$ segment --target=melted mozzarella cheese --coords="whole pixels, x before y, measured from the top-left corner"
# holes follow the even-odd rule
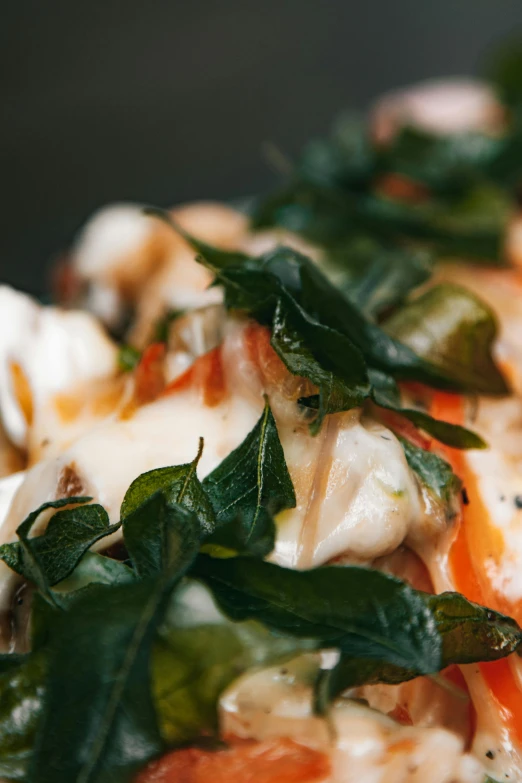
[[[270,399],[296,495],[296,508],[285,511],[277,520],[277,537],[273,560],[289,567],[308,568],[341,557],[351,562],[367,562],[392,551],[402,543],[430,535],[440,522],[432,509],[428,509],[417,481],[406,462],[402,446],[387,428],[361,415],[360,409],[328,417],[318,437],[312,437],[294,402],[273,391]],[[231,391],[216,407],[205,406],[196,388],[169,395],[135,411],[130,418],[119,418],[117,413],[97,424],[93,422],[91,431],[80,435],[68,448],[32,468],[15,500],[2,540],[14,535],[15,527],[39,504],[57,497],[64,490],[61,478],[66,470],[75,475],[76,494],[89,494],[107,508],[110,518],[117,521],[124,492],[137,476],[156,467],[188,463],[195,457],[199,436],[206,441],[198,472],[203,477],[216,467],[245,437],[254,426],[262,412],[264,387],[245,346],[245,324],[233,320],[228,326],[222,353],[226,385]]]
[[[296,433],[294,428],[282,427],[280,434],[290,472],[297,492],[298,504],[296,509],[284,512],[278,519],[278,533],[273,560],[289,567],[307,568],[317,566],[342,555],[355,562],[368,562],[397,548],[403,541],[417,536],[420,529],[426,530],[425,507],[419,486],[406,462],[403,449],[397,439],[387,428],[368,418],[362,417],[360,409],[328,417],[319,436],[313,438],[306,432]]]
[[[485,769],[477,760],[465,752],[462,739],[446,729],[434,727],[401,726],[390,718],[361,704],[348,700],[339,700],[329,714],[329,724],[312,713],[312,684],[318,661],[312,656],[303,656],[287,664],[243,675],[225,691],[220,700],[220,723],[222,734],[260,740],[280,736],[288,736],[329,754],[332,765],[331,783],[450,783],[482,783]]]
[[[22,448],[27,446],[29,429],[42,407],[51,396],[80,382],[112,375],[116,368],[116,349],[97,322],[87,313],[62,311],[55,308],[41,306],[29,297],[2,285],[0,289],[0,416],[6,433],[13,443]]]

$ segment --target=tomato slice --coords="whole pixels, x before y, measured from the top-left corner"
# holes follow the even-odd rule
[[[212,408],[221,403],[227,393],[222,357],[222,350],[220,346],[197,358],[191,366],[181,375],[164,388],[163,395],[168,395],[191,388],[195,389],[201,393],[204,404]]]
[[[146,404],[155,400],[164,389],[165,383],[164,361],[166,352],[166,347],[164,343],[152,343],[145,350],[136,369],[135,376],[135,400],[138,405]]]
[[[327,779],[330,773],[329,758],[323,753],[286,738],[273,738],[261,742],[253,741],[236,741],[227,748],[214,751],[210,751],[197,748],[188,748],[175,751],[152,763],[139,775],[137,783],[317,783]]]

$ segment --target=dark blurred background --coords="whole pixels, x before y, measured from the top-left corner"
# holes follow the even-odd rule
[[[50,258],[68,245],[75,231],[96,207],[113,200],[135,200],[165,205],[196,198],[232,198],[261,191],[276,180],[262,153],[263,142],[272,141],[292,157],[310,136],[326,130],[334,113],[349,104],[360,108],[385,89],[427,77],[478,72],[483,54],[502,38],[522,30],[522,0],[173,0],[0,0],[0,174],[1,180],[0,279],[36,293],[42,291]]]

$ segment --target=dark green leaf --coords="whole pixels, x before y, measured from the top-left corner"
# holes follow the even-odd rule
[[[49,650],[50,665],[46,685],[45,707],[36,742],[28,780],[32,783],[87,783],[105,783],[130,780],[139,767],[162,750],[163,745],[159,733],[151,692],[149,657],[154,636],[165,609],[165,592],[145,581],[131,584],[113,586],[95,585],[80,593],[71,611],[59,613],[52,628]]]
[[[61,500],[47,503],[28,516],[16,531],[20,541],[10,544],[5,544],[0,547],[0,558],[4,560],[10,568],[36,584],[45,594],[49,594],[49,588],[69,575],[85,552],[97,541],[118,530],[119,524],[111,525],[106,511],[99,505],[79,505],[59,511],[51,517],[44,534],[29,539],[30,531],[40,514],[47,510],[87,503],[92,498],[66,498]]]
[[[84,555],[68,578],[54,586],[54,593],[73,593],[92,584],[104,584],[109,585],[127,583],[135,580],[135,573],[129,566],[122,562],[97,553],[88,551]]]
[[[202,736],[211,734],[217,729],[217,702],[222,691],[235,679],[251,667],[273,665],[304,651],[317,647],[308,641],[274,634],[256,622],[235,623],[228,620],[215,608],[211,598],[201,584],[190,583],[185,588],[177,591],[166,619],[154,648],[153,661],[153,677],[155,701],[163,737],[171,745],[194,741]]]
[[[159,520],[149,517],[159,544],[151,549],[149,538],[140,546],[137,536],[133,538],[131,555],[145,578],[139,581],[109,585],[93,584],[78,592],[66,611],[57,613],[49,624],[46,645],[49,651],[50,666],[46,686],[45,708],[36,744],[29,777],[30,783],[95,783],[128,782],[139,767],[162,750],[163,745],[156,718],[150,675],[150,655],[157,630],[163,619],[174,587],[190,565],[199,548],[201,533],[200,520],[189,505],[197,504],[202,490],[195,477],[198,458],[190,465],[145,474],[132,484],[122,504],[124,525],[130,520],[134,533],[144,523],[143,504],[150,513],[153,499],[160,497]],[[154,573],[155,579],[146,578],[147,573]]]
[[[240,552],[247,552],[264,556],[273,548],[275,531],[272,517],[281,510],[294,507],[296,502],[295,494],[278,435],[276,424],[267,402],[264,411],[254,428],[240,445],[202,482],[215,511],[217,529],[207,542]]]
[[[2,666],[0,666],[0,774],[1,780],[18,781],[25,781],[34,741],[38,720],[42,710],[44,688],[43,687],[45,668],[44,659],[41,654],[29,656],[20,656],[10,655],[2,656]]]
[[[125,516],[123,524],[124,541],[137,575],[141,578],[152,577],[165,571],[171,576],[181,576],[188,568],[198,552],[202,538],[202,528],[198,517],[194,511],[182,505],[168,501],[161,490],[145,500],[137,509]]]
[[[496,319],[491,310],[480,300],[467,290],[453,284],[441,284],[429,290],[393,315],[385,324],[386,331],[440,371],[441,375],[451,379],[463,389],[488,394],[505,394],[508,390],[505,381],[492,359],[491,350],[497,331]]]
[[[329,138],[312,140],[305,148],[299,166],[299,172],[305,181],[327,187],[360,188],[364,186],[373,178],[377,164],[377,153],[371,142],[369,130],[363,117],[350,113],[345,113],[336,120]]]
[[[522,42],[519,36],[504,44],[494,52],[488,67],[488,77],[497,91],[501,100],[514,109],[520,109],[522,105]]]
[[[279,300],[274,316],[271,344],[291,373],[307,378],[319,388],[318,414],[310,428],[314,434],[318,431],[326,414],[347,410],[361,405],[368,395],[370,388],[367,378],[365,363],[357,348],[343,335],[328,327],[323,326],[306,315],[297,305],[287,298],[284,305]]]
[[[394,578],[373,570],[354,567],[324,567],[302,572],[283,568],[267,562],[242,558],[218,560],[201,555],[195,565],[195,574],[209,586],[222,609],[234,620],[257,619],[272,628],[298,636],[317,639],[324,646],[339,646],[351,656],[377,660],[425,673],[439,670],[441,657],[441,642],[432,613],[425,604],[424,596]]]
[[[396,383],[390,376],[375,370],[370,370],[369,375],[372,384],[371,397],[375,404],[383,408],[394,411],[409,420],[417,427],[425,431],[439,441],[454,448],[467,449],[478,449],[486,447],[486,443],[475,433],[459,425],[453,424],[437,419],[422,411],[403,407],[400,398],[400,393]]]
[[[471,602],[459,594],[449,592],[438,595],[425,595],[425,601],[433,615],[441,635],[444,666],[451,663],[464,664],[480,661],[488,661],[500,659],[514,652],[519,648],[522,638],[522,631],[514,620],[499,613]]]
[[[171,504],[179,504],[196,514],[200,521],[203,531],[208,534],[213,531],[215,524],[214,513],[210,502],[197,477],[196,471],[203,446],[201,439],[199,451],[194,461],[184,465],[160,468],[141,474],[130,486],[125,495],[121,508],[121,517],[127,529],[127,519],[155,494],[160,492],[164,495],[167,502]],[[133,548],[132,531],[128,528],[124,533],[128,547]],[[141,529],[136,536],[138,540],[146,531]],[[151,530],[151,536],[155,538],[156,532]]]
[[[415,446],[407,440],[400,438],[408,464],[417,474],[422,482],[430,489],[444,502],[449,504],[461,488],[461,480],[454,474],[450,465],[435,453]]]
[[[387,247],[368,237],[360,236],[351,241],[329,249],[320,267],[335,285],[340,288],[353,304],[357,306],[368,316],[377,316],[385,311],[402,303],[411,291],[428,279],[433,270],[433,256],[426,251],[399,247]]]
[[[452,664],[464,664],[482,661],[493,661],[507,656],[518,648],[522,640],[522,632],[514,620],[473,603],[456,593],[444,593],[440,595],[421,594],[432,615],[433,621],[442,642],[442,655],[439,668],[442,669]],[[323,713],[330,702],[347,689],[365,684],[381,682],[393,684],[409,680],[421,673],[416,667],[402,667],[372,660],[353,658],[349,652],[343,650],[338,664],[332,669],[321,673],[316,689],[315,700],[316,711]]]

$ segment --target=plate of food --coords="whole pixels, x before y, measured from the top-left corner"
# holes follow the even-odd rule
[[[518,202],[522,171],[522,56],[512,49],[499,60],[487,81],[457,80],[424,84],[385,95],[364,118],[345,113],[328,136],[309,143],[298,162],[286,162],[279,186],[242,209],[203,201],[166,210],[126,203],[105,206],[88,220],[54,274],[54,305],[42,304],[6,286],[0,287],[0,780],[33,783],[478,783],[522,780],[522,224]]]

